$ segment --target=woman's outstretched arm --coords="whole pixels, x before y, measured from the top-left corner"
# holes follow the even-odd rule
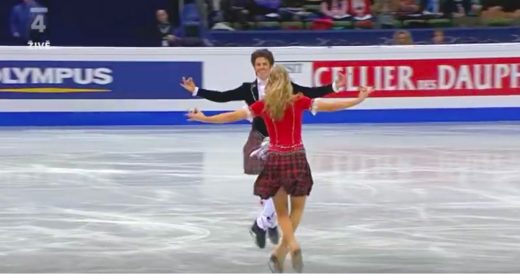
[[[197,121],[207,123],[229,123],[247,119],[250,113],[247,109],[242,108],[231,112],[227,112],[218,114],[217,115],[207,116],[202,112],[197,110],[198,109],[193,110],[186,114],[189,121]]]
[[[361,103],[373,92],[373,87],[359,87],[359,93],[358,98],[354,99],[336,99],[333,101],[315,100],[315,101],[312,107],[312,112],[331,112],[341,110],[352,107]]]

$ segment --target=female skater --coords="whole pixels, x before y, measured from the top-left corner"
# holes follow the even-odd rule
[[[271,254],[269,261],[269,266],[273,272],[282,272],[285,257],[287,253],[291,254],[292,265],[295,271],[303,272],[302,250],[295,236],[295,232],[300,222],[304,209],[306,198],[310,193],[313,185],[313,181],[301,137],[302,119],[303,111],[309,110],[313,113],[342,110],[359,104],[372,92],[371,88],[362,87],[357,99],[340,99],[335,101],[327,102],[318,99],[312,100],[302,95],[294,95],[288,72],[283,66],[276,65],[272,68],[266,88],[266,94],[263,100],[253,103],[250,107],[212,116],[205,116],[202,112],[195,110],[187,114],[190,121],[197,121],[209,123],[227,123],[255,117],[262,117],[266,124],[270,139],[266,162],[264,168],[257,178],[254,187],[254,194],[264,199],[273,198],[279,225],[282,231],[281,241]],[[290,209],[288,206],[290,196]]]
[[[181,85],[183,87],[194,96],[201,97],[214,102],[244,101],[247,105],[251,105],[255,102],[260,100],[264,97],[267,80],[271,69],[275,62],[274,54],[267,49],[257,49],[251,55],[251,62],[256,76],[254,81],[250,82],[246,82],[234,89],[220,92],[197,87],[192,78],[183,78]],[[252,121],[252,126],[247,140],[243,148],[243,165],[245,174],[258,175],[264,166],[265,158],[261,156],[264,150],[262,145],[264,140],[268,135],[265,123],[261,117],[255,117]],[[278,225],[276,221],[276,217],[274,205],[272,199],[262,200],[263,209],[260,214],[254,221],[249,231],[254,238],[256,245],[260,248],[264,248],[266,244],[266,234],[274,245],[278,244],[279,240]],[[340,89],[345,87],[346,82],[345,75],[340,73],[335,81],[329,85],[318,87],[304,87],[292,82],[293,90],[303,93],[307,97],[312,98],[323,97],[329,94],[340,91]],[[254,156],[258,153],[260,157]]]

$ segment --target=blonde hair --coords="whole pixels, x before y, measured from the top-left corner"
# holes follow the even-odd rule
[[[412,36],[410,32],[406,30],[398,30],[400,31],[396,31],[393,36],[393,43],[396,45],[411,45],[414,43],[413,40]],[[399,36],[401,35],[405,35],[404,40],[402,42]]]
[[[287,107],[292,104],[293,100],[293,89],[289,75],[287,71],[283,66],[279,65],[275,65],[271,70],[268,82],[266,84],[264,101],[265,103],[265,110],[270,116],[274,120],[281,120],[284,114]]]

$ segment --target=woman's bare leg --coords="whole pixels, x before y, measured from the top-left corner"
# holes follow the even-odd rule
[[[300,223],[303,214],[307,196],[291,196],[290,202],[291,200],[290,214],[289,216],[292,224],[294,233],[295,233]]]
[[[275,207],[279,226],[282,231],[282,236],[279,245],[274,249],[273,254],[281,265],[279,270],[282,270],[285,257],[288,252],[291,252],[292,256],[291,256],[293,268],[298,272],[302,272],[303,268],[303,263],[300,245],[299,244],[295,236],[295,232],[300,223],[303,214],[307,196],[303,196],[291,197],[291,205],[289,210],[288,199],[288,194],[282,186],[277,192],[273,198],[274,205]]]
[[[294,243],[295,239],[294,238],[294,231],[291,220],[289,216],[288,199],[288,194],[282,186],[277,192],[273,198],[273,200],[275,207],[278,219],[278,224],[282,231],[282,239],[281,244],[286,247],[289,247],[289,244]]]
[[[291,196],[290,217],[291,223],[293,227],[293,232],[295,233],[298,226],[299,226],[304,210],[306,199],[307,196]],[[298,273],[303,272],[303,260],[302,255],[301,248],[295,237],[295,241],[289,244],[289,250],[291,253],[292,268]]]

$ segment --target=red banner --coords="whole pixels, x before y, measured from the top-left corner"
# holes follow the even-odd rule
[[[372,86],[375,90],[373,97],[411,97],[434,96],[474,96],[497,95],[515,95],[520,94],[520,57],[518,58],[491,58],[457,59],[405,60],[377,60],[355,61],[314,61],[313,66],[313,80],[315,86],[323,85],[331,82],[332,76],[337,77],[337,74],[342,73],[346,75],[347,82],[345,91],[335,95],[342,97],[350,97],[357,94],[357,86]]]

